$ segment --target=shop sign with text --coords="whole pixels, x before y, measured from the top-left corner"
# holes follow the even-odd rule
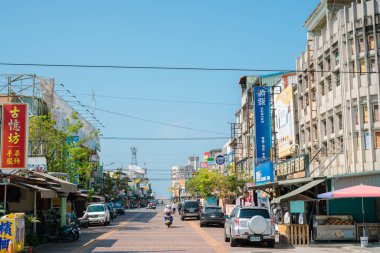
[[[277,163],[275,166],[275,172],[277,181],[292,179],[300,178],[304,178],[309,176],[309,156],[306,154],[302,154],[295,158],[292,158],[287,160],[283,162]]]
[[[271,148],[272,144],[271,129],[271,122],[270,99],[270,93],[267,87],[256,86],[254,89],[254,101],[255,123],[256,161],[257,165],[270,161],[271,157]]]
[[[267,162],[254,168],[255,172],[254,176],[255,178],[255,185],[262,185],[267,184],[274,183],[274,176],[273,163],[271,162]]]
[[[6,169],[25,169],[27,166],[27,135],[28,119],[27,104],[19,103],[4,103],[2,108],[1,139],[1,168]]]

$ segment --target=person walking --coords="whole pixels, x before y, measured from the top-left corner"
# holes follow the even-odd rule
[[[176,205],[173,201],[172,205],[172,209],[173,215],[175,213],[176,209]]]

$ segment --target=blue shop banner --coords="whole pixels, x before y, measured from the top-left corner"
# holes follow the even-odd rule
[[[267,162],[254,168],[254,175],[255,185],[262,185],[267,184],[274,183],[274,174],[273,163],[271,162]]]
[[[271,135],[271,122],[270,99],[270,91],[268,87],[255,86],[254,89],[254,98],[255,120],[255,127],[256,161],[256,165],[258,165],[270,161],[271,157],[272,136]]]

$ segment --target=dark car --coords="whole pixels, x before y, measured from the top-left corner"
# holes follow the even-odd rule
[[[126,214],[125,213],[125,208],[122,202],[113,202],[116,209],[116,213],[122,215]]]
[[[224,214],[222,208],[219,206],[207,206],[203,208],[200,215],[200,227],[202,227],[206,225],[214,224],[224,227],[225,220],[224,218]]]
[[[183,203],[181,213],[181,220],[183,220],[186,218],[190,217],[194,217],[198,219],[200,219],[200,209],[199,202],[197,201],[186,201],[184,202]]]

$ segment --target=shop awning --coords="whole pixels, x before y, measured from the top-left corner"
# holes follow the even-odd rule
[[[52,198],[57,197],[57,195],[56,191],[49,189],[48,189],[38,186],[25,183],[18,182],[15,184],[19,185],[32,189],[36,191],[40,192],[41,196],[41,198]]]
[[[60,191],[65,192],[77,192],[78,188],[77,185],[71,183],[63,180],[61,179],[45,173],[35,172],[30,172],[33,174],[38,177],[53,181],[54,182],[60,185],[61,188]]]
[[[276,204],[281,202],[283,200],[290,198],[303,192],[310,189],[319,184],[325,181],[327,179],[323,178],[325,179],[317,179],[310,182],[300,187],[295,190],[277,198],[274,198],[271,202],[272,204]]]

